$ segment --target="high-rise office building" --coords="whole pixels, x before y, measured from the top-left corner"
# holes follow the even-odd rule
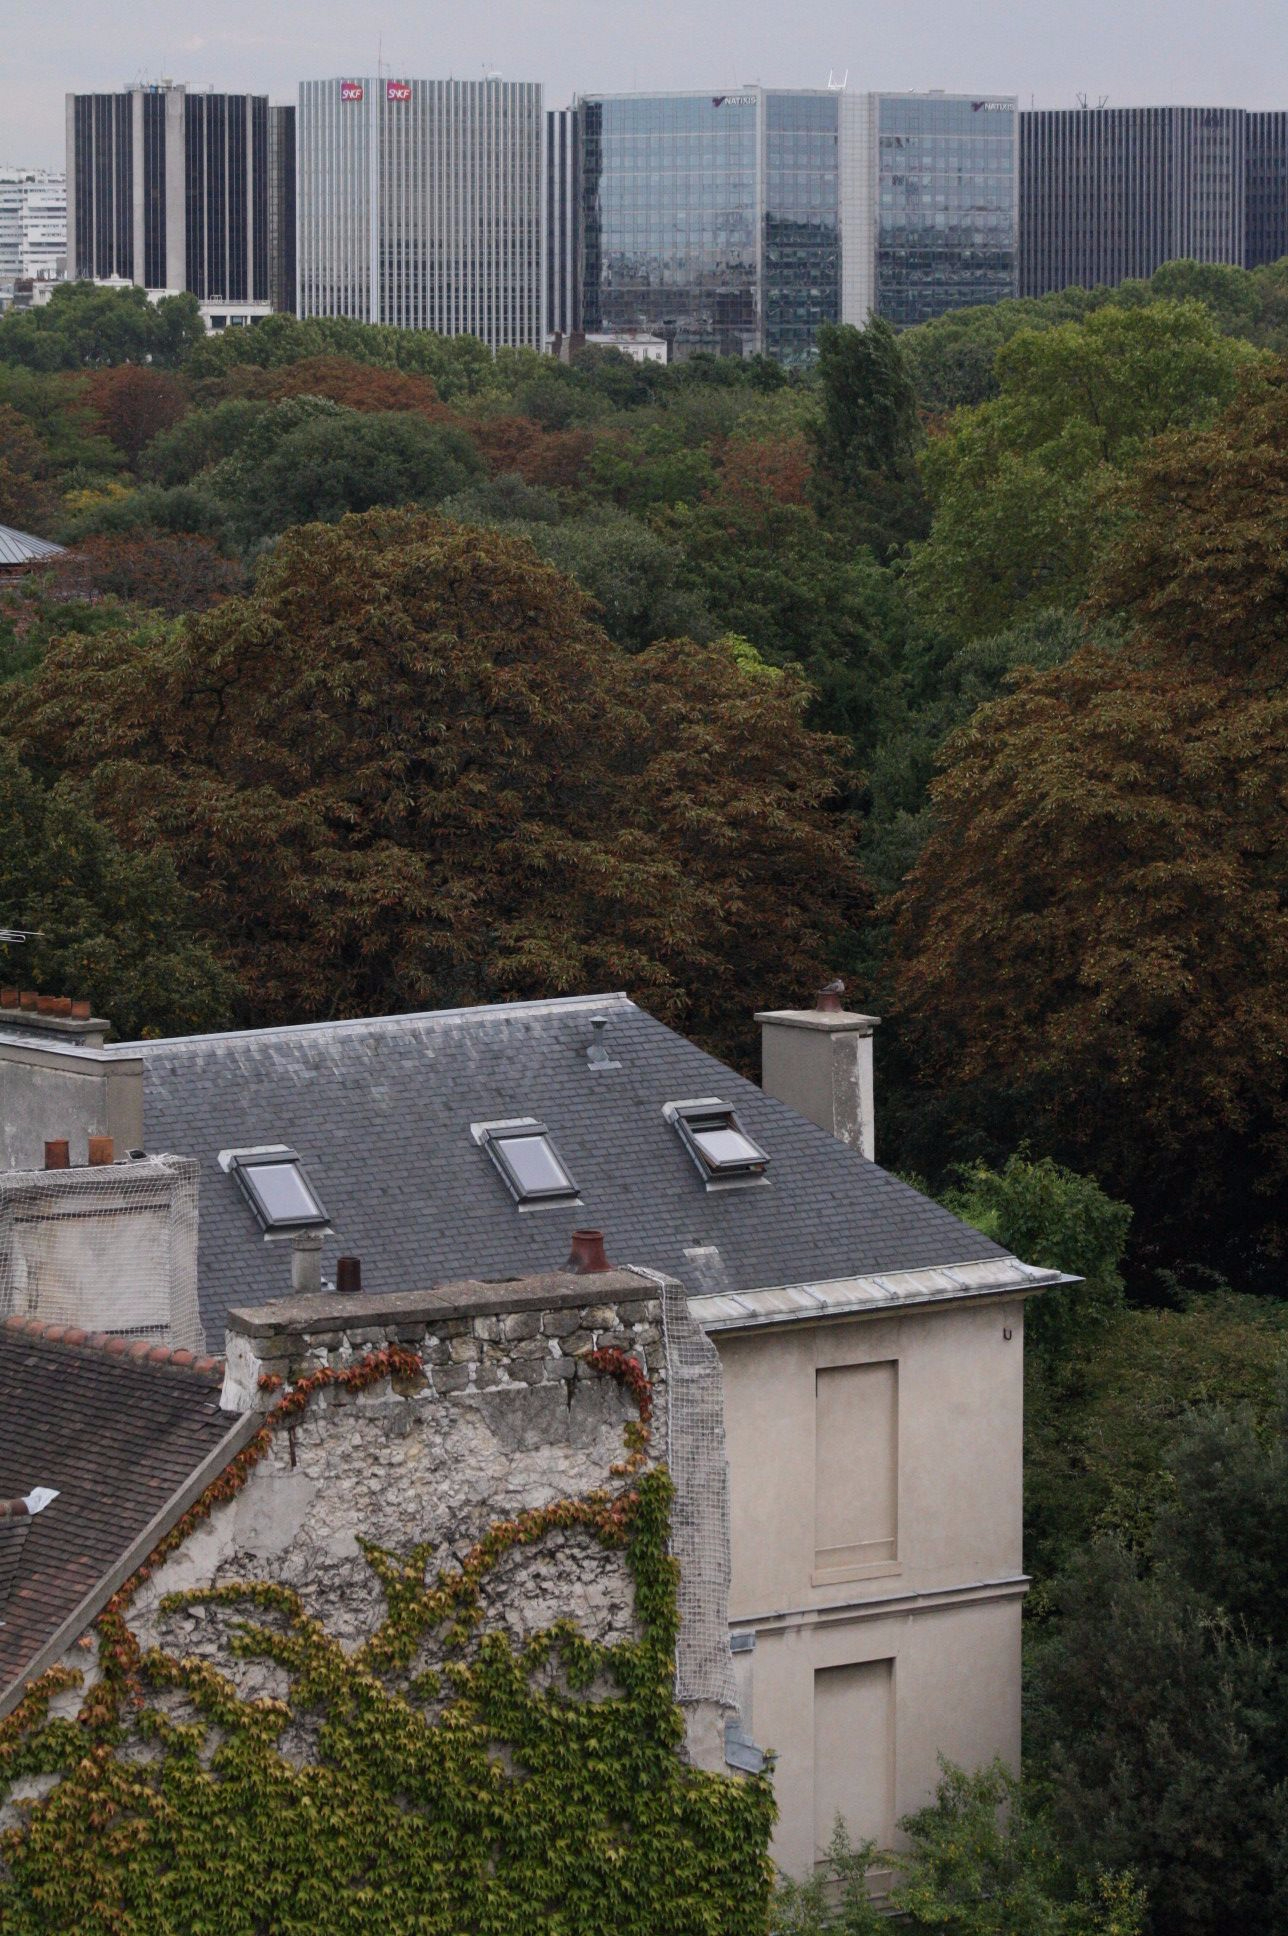
[[[1033,297],[1072,285],[1115,285],[1130,278],[1148,278],[1162,263],[1180,258],[1239,265],[1245,261],[1246,114],[1238,109],[1169,107],[1026,111],[1020,115],[1021,156],[1020,293]]]
[[[540,85],[489,78],[483,82],[374,79],[368,77],[307,82],[300,86],[297,122],[297,227],[298,313],[303,316],[338,315],[404,327],[476,335],[491,346],[524,345],[540,349],[544,336],[542,153],[544,125]]]
[[[593,95],[580,103],[579,253],[584,328],[615,334],[648,329],[666,335],[678,357],[700,350],[739,355],[763,353],[792,364],[809,359],[821,323],[863,322],[874,312],[904,324],[1015,293],[1016,229],[1015,100],[937,95],[852,94],[839,90],[775,90],[752,87],[724,94]]]
[[[1248,111],[1246,118],[1246,197],[1244,266],[1250,269],[1288,257],[1288,112],[1282,111]]]
[[[579,243],[581,192],[580,114],[576,108],[549,110],[545,116],[546,138],[545,169],[546,301],[546,328],[564,337],[581,329],[581,268]]]
[[[295,313],[297,270],[296,261],[296,109],[293,105],[269,106],[268,117],[269,298],[274,311]]]
[[[875,312],[898,326],[918,324],[955,309],[1000,301],[1017,293],[1018,217],[1018,134],[1016,97],[935,93],[879,93],[855,98],[853,140],[859,145],[865,219],[872,225],[871,247],[847,248],[847,273],[854,283],[848,306],[864,314]]]
[[[72,94],[67,97],[68,206],[68,274],[94,280],[121,278],[151,289],[188,290],[204,301],[268,305],[270,277],[267,96],[191,92],[184,86],[166,82],[109,94]]]
[[[16,278],[53,279],[62,274],[67,250],[67,209],[66,178],[62,173],[30,168],[0,167],[0,281],[9,282]]]

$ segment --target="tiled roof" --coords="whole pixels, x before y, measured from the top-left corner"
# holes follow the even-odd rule
[[[220,1346],[228,1305],[261,1303],[290,1292],[290,1244],[266,1241],[243,1193],[216,1160],[221,1150],[283,1143],[298,1151],[332,1221],[322,1267],[331,1276],[336,1255],[360,1255],[365,1290],[409,1292],[449,1278],[527,1275],[562,1265],[576,1224],[603,1228],[610,1259],[667,1271],[700,1295],[1004,1257],[996,1245],[645,1013],[622,994],[119,1045],[119,1052],[143,1057],[147,1146],[200,1159],[200,1308],[208,1344]],[[580,1188],[581,1203],[520,1213],[470,1125],[521,1116],[541,1119]],[[662,1105],[701,1096],[729,1101],[770,1159],[768,1185],[707,1190]],[[609,1017],[604,1044],[616,1068],[592,1069],[586,1055],[596,1014]]]
[[[4,525],[0,525],[0,567],[23,565],[42,559],[63,555],[66,547]]]
[[[0,1694],[22,1675],[66,1620],[225,1440],[231,1457],[246,1422],[219,1410],[221,1367],[212,1359],[193,1361],[191,1354],[11,1318],[0,1325],[0,1498],[19,1498],[38,1485],[55,1489],[59,1497],[33,1517],[8,1522],[27,1531],[0,1553],[0,1571],[12,1571],[9,1590],[0,1607]]]

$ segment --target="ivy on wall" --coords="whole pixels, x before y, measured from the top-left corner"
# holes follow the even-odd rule
[[[66,1667],[45,1674],[0,1731],[0,1801],[22,1777],[57,1778],[0,1840],[0,1931],[10,1936],[369,1936],[756,1936],[767,1927],[773,1799],[766,1778],[732,1779],[695,1770],[682,1759],[683,1719],[672,1698],[678,1623],[675,1563],[668,1552],[671,1482],[664,1467],[648,1465],[652,1388],[637,1361],[605,1349],[590,1364],[630,1388],[639,1408],[608,1486],[492,1525],[457,1568],[432,1571],[428,1546],[400,1554],[362,1546],[385,1594],[385,1619],[361,1647],[348,1653],[286,1586],[252,1581],[167,1597],[163,1610],[201,1604],[229,1609],[233,1655],[276,1663],[290,1688],[286,1698],[245,1698],[212,1662],[140,1648],[125,1616],[141,1582],[248,1473],[323,1385],[415,1384],[422,1368],[413,1354],[393,1346],[339,1372],[322,1370],[288,1390],[246,1449],[106,1609],[96,1625],[100,1674],[73,1719],[51,1715],[51,1703],[81,1678]],[[505,1554],[575,1527],[622,1554],[634,1587],[637,1638],[601,1645],[563,1621],[521,1644],[482,1626],[483,1594]],[[311,1747],[303,1762],[282,1752],[282,1735],[306,1723]]]

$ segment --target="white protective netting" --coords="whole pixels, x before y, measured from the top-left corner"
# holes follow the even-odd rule
[[[728,1463],[724,1424],[722,1371],[715,1347],[692,1315],[686,1291],[678,1284],[649,1271],[641,1271],[660,1285],[666,1364],[666,1433],[664,1450],[675,1488],[671,1549],[679,1565],[678,1597],[680,1628],[676,1667],[676,1699],[684,1703],[712,1702],[731,1709],[738,1705],[729,1640],[730,1522]]]
[[[114,1164],[64,1170],[0,1171],[0,1319],[14,1314],[48,1323],[149,1340],[171,1347],[204,1351],[197,1292],[198,1165],[192,1158],[153,1155]]]

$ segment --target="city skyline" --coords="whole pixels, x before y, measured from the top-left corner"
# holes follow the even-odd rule
[[[564,106],[574,93],[657,90],[757,82],[774,87],[819,87],[848,71],[851,89],[971,91],[981,86],[1016,93],[1021,107],[1072,107],[1082,93],[1091,104],[1279,107],[1288,95],[1288,30],[1276,0],[1233,0],[1218,18],[1196,0],[1181,0],[1169,13],[1169,34],[1159,37],[1157,10],[1136,1],[1090,0],[1075,19],[1057,9],[980,0],[968,9],[933,0],[914,17],[894,13],[859,22],[839,0],[823,0],[786,31],[782,10],[749,0],[735,26],[686,0],[661,0],[633,34],[590,0],[547,0],[539,8],[497,0],[484,18],[444,10],[441,20],[399,0],[363,15],[339,0],[279,0],[269,24],[252,0],[208,0],[198,28],[158,0],[138,0],[125,19],[98,0],[71,0],[55,17],[33,0],[11,0],[6,102],[0,164],[58,167],[63,153],[63,103],[66,91],[113,91],[132,82],[170,77],[194,87],[267,92],[273,101],[293,101],[300,80],[376,68],[423,77],[473,79],[494,68],[508,79],[543,82],[547,107]]]

